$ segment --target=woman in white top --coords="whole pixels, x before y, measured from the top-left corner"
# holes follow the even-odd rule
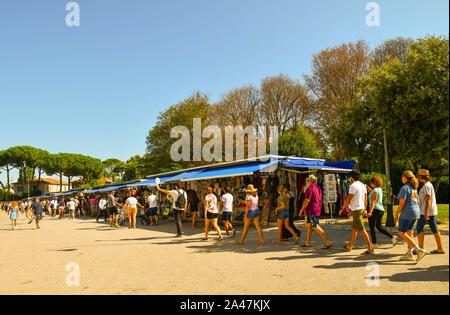
[[[222,241],[222,238],[220,229],[217,223],[218,221],[219,213],[217,205],[217,197],[213,194],[213,190],[212,187],[208,187],[207,190],[207,194],[205,197],[205,236],[204,240],[208,240],[209,226],[211,222],[213,224],[212,225],[217,232],[219,236],[219,241]]]
[[[245,191],[247,193],[246,200],[246,207],[244,219],[244,228],[243,233],[241,239],[236,243],[242,245],[246,237],[249,228],[252,222],[253,222],[258,232],[260,239],[260,244],[264,244],[263,234],[260,225],[260,214],[258,204],[258,196],[257,189],[255,189],[253,185],[250,184]]]
[[[130,192],[130,195],[126,201],[124,206],[123,207],[123,211],[128,208],[129,228],[129,229],[134,228],[132,229],[136,229],[136,221],[137,209],[138,205],[141,209],[145,209],[144,208],[132,194]]]

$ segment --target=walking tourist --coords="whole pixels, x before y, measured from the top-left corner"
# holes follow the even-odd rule
[[[153,225],[158,225],[158,197],[154,192],[153,190],[150,190],[148,198],[149,210],[149,214],[150,224]]]
[[[31,206],[31,207],[33,211],[36,227],[36,229],[40,229],[39,223],[42,219],[42,204],[38,198],[36,198],[34,202]]]
[[[316,231],[319,236],[325,241],[325,245],[321,249],[328,249],[332,247],[332,246],[325,233],[320,226],[320,222],[319,220],[321,212],[322,202],[322,191],[317,184],[317,177],[311,174],[307,179],[308,187],[305,192],[305,198],[302,207],[298,216],[302,216],[305,212],[307,219],[307,238],[305,242],[300,246],[305,247],[311,247],[310,243],[313,230]]]
[[[198,216],[199,206],[200,200],[195,190],[190,189],[186,191],[187,195],[188,202],[187,209],[188,209],[192,216],[192,228],[197,228],[196,220],[197,214]]]
[[[219,236],[218,240],[222,242],[222,238],[220,229],[217,223],[218,222],[219,212],[217,205],[217,197],[213,194],[213,190],[212,187],[208,187],[207,190],[207,194],[205,197],[205,205],[204,209],[205,213],[205,238],[203,239],[207,240],[208,239],[209,229],[210,224],[213,224],[212,225],[217,232]]]
[[[172,209],[175,219],[177,228],[177,232],[176,237],[182,237],[183,233],[182,226],[182,221],[181,219],[183,211],[185,211],[187,207],[187,196],[186,192],[181,189],[178,184],[174,185],[175,190],[167,190],[159,188],[159,178],[156,184],[156,186],[159,191],[170,196],[172,201]]]
[[[424,249],[424,228],[426,224],[428,224],[435,238],[436,242],[438,248],[430,252],[432,254],[445,254],[443,247],[442,238],[437,225],[436,217],[438,213],[435,192],[434,188],[430,180],[430,174],[428,170],[422,169],[418,171],[418,179],[423,185],[419,193],[420,218],[419,219],[416,227],[418,235],[419,247]]]
[[[294,236],[296,240],[296,245],[301,240],[294,231],[289,225],[289,212],[287,203],[287,199],[284,186],[280,185],[277,191],[279,195],[277,199],[277,206],[276,210],[277,214],[278,232],[278,239],[277,244],[282,244],[282,239],[283,225],[287,231],[288,231]]]
[[[383,183],[382,179],[378,176],[374,176],[370,181],[370,187],[366,185],[366,189],[368,190],[369,194],[369,208],[367,216],[369,221],[370,233],[372,243],[376,249],[377,247],[377,241],[376,230],[385,235],[391,240],[393,247],[398,243],[398,238],[391,233],[385,228],[382,225],[383,218],[385,210],[383,204]]]
[[[227,236],[229,236],[229,230],[233,231],[233,236],[235,236],[236,231],[232,225],[231,222],[232,215],[234,208],[234,200],[233,195],[229,192],[231,192],[231,188],[229,187],[225,187],[224,189],[224,193],[221,198],[221,202],[222,220],[224,224]]]
[[[124,212],[126,208],[126,210],[127,210],[129,222],[129,229],[136,229],[136,223],[137,207],[141,208],[142,209],[144,208],[138,201],[132,192],[131,192],[123,207]]]
[[[360,232],[364,239],[369,249],[361,254],[374,254],[374,248],[371,242],[368,234],[365,228],[364,222],[364,218],[367,206],[368,201],[367,190],[364,184],[359,181],[360,177],[360,172],[357,170],[353,170],[350,174],[352,183],[349,190],[349,193],[339,213],[340,216],[349,205],[351,210],[353,219],[351,239],[349,245],[342,247],[347,251],[351,251],[357,236],[358,232]]]
[[[260,239],[260,245],[264,244],[263,234],[260,225],[260,213],[258,205],[259,200],[257,190],[253,185],[249,184],[245,190],[243,190],[247,193],[246,200],[246,208],[244,218],[244,228],[242,236],[238,243],[242,245],[248,233],[248,230],[252,222],[255,226],[258,232]]]
[[[12,223],[12,229],[15,230],[17,229],[17,221],[19,210],[19,206],[17,202],[15,201],[13,201],[8,209],[8,215],[10,215],[11,225]]]
[[[406,254],[400,258],[401,260],[410,261],[416,261],[417,264],[428,252],[416,245],[413,234],[414,225],[420,216],[420,210],[418,202],[418,196],[417,189],[420,183],[411,171],[404,171],[402,175],[402,181],[403,185],[398,195],[399,203],[398,209],[395,215],[395,221],[398,225],[399,236],[404,239],[408,246],[408,250]],[[417,255],[414,258],[413,249]]]

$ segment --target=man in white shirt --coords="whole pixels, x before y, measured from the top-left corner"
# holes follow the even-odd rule
[[[341,216],[343,212],[349,205],[351,210],[353,219],[352,232],[351,239],[349,245],[342,247],[347,251],[351,251],[359,230],[362,235],[369,249],[362,254],[374,254],[374,247],[370,240],[369,236],[367,232],[363,221],[366,214],[366,210],[368,201],[367,190],[365,185],[359,181],[360,177],[360,173],[358,170],[354,170],[350,173],[352,184],[349,190],[349,194],[346,199],[339,213]]]
[[[104,215],[105,223],[107,219],[106,207],[107,201],[105,197],[103,196],[102,196],[98,204],[99,209],[97,218],[96,219],[97,223],[102,214]]]
[[[177,229],[177,233],[176,237],[181,237],[183,233],[182,228],[182,213],[186,210],[187,204],[187,196],[186,192],[181,189],[178,184],[174,185],[175,190],[167,190],[159,188],[159,178],[156,183],[156,188],[160,191],[171,196],[172,202],[172,209],[176,222]]]
[[[152,189],[148,197],[149,211],[149,216],[151,225],[154,225],[153,220],[155,221],[155,225],[158,225],[158,212],[157,214],[158,206],[158,197],[154,193]]]
[[[224,190],[225,194],[221,196],[221,202],[222,218],[225,228],[227,236],[229,235],[229,230],[233,230],[233,236],[237,233],[231,223],[231,218],[234,206],[233,200],[233,196],[230,194],[231,190],[229,187],[225,187]]]

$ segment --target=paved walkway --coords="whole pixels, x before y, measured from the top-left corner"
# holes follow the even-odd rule
[[[202,241],[203,229],[192,229],[188,223],[184,224],[185,236],[180,239],[174,238],[175,225],[173,221],[163,222],[157,227],[139,227],[135,231],[127,228],[113,229],[103,223],[96,223],[94,219],[61,220],[47,217],[41,224],[41,229],[37,230],[21,215],[18,221],[18,230],[11,231],[9,217],[0,211],[0,294],[261,294],[265,295],[284,294],[449,294],[449,244],[448,231],[443,237],[447,254],[426,256],[419,264],[398,261],[399,257],[406,251],[406,244],[401,244],[393,248],[384,236],[380,235],[381,247],[374,256],[360,256],[365,243],[359,236],[354,251],[347,253],[340,248],[350,239],[350,227],[347,222],[336,225],[322,225],[335,247],[329,250],[321,250],[322,243],[320,238],[314,234],[311,248],[301,248],[292,241],[276,245],[277,227],[271,226],[264,228],[265,245],[259,246],[256,230],[252,229],[243,246],[237,245],[231,237],[219,243],[215,232],[211,233],[209,241]],[[380,275],[379,286],[369,286],[365,279],[378,268]],[[426,235],[426,247],[429,251],[435,248],[434,236]],[[66,284],[77,284],[71,276],[77,271],[72,266],[79,266],[80,281],[78,286],[69,286]],[[302,240],[306,239],[304,222],[296,222],[303,233]],[[368,263],[378,263],[368,270]]]

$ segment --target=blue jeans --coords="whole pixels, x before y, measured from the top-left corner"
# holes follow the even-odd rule
[[[426,221],[424,215],[421,215],[417,223],[416,230],[417,228],[417,234],[423,233],[425,225],[428,223],[429,226],[433,234],[435,234],[439,233],[439,230],[437,225],[436,218],[435,216],[429,216],[429,221]]]

